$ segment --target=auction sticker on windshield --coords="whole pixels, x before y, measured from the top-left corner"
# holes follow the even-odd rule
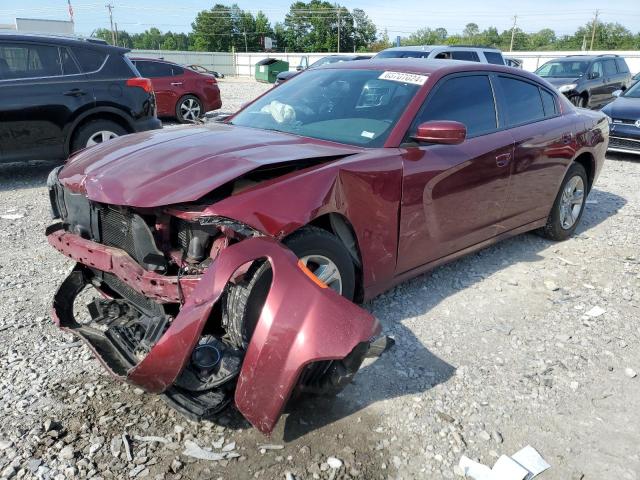
[[[417,85],[423,85],[427,81],[428,77],[427,75],[423,75],[408,73],[400,72],[386,71],[377,78],[383,80],[387,80],[405,83],[409,83]]]

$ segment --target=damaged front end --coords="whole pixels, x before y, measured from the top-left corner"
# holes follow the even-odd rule
[[[234,400],[239,411],[264,434],[272,431],[288,399],[298,390],[320,391],[327,382],[334,389],[343,387],[355,374],[380,328],[375,318],[324,285],[298,261],[293,253],[276,240],[231,219],[218,217],[199,217],[192,211],[163,208],[134,209],[93,202],[81,193],[74,193],[60,184],[55,170],[48,181],[53,213],[61,221],[47,228],[47,240],[56,249],[78,263],[56,292],[53,303],[53,318],[58,325],[83,339],[115,378],[140,386],[148,392],[162,394],[169,404],[192,418],[211,418]],[[245,275],[254,262],[269,262],[272,272],[272,281],[248,345],[239,345],[228,340],[222,302],[229,286]],[[86,319],[77,311],[82,292],[90,286],[100,294],[89,302]]]

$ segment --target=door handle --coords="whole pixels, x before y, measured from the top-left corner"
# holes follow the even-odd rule
[[[65,96],[69,96],[76,97],[81,96],[86,94],[86,92],[78,88],[75,88],[64,93]]]
[[[564,132],[562,135],[562,140],[565,145],[571,143],[572,139],[572,134],[569,132]]]
[[[499,167],[504,167],[510,163],[512,157],[510,153],[504,153],[496,156],[496,165]]]
[[[172,82],[171,85],[174,86],[178,86],[183,85],[183,82]]]

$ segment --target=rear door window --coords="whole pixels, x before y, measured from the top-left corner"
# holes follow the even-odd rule
[[[485,58],[487,59],[487,62],[491,64],[504,65],[505,63],[501,53],[497,52],[489,51],[484,51]]]
[[[2,43],[0,46],[0,79],[20,79],[59,76],[63,74],[60,52],[57,46],[34,44]]]
[[[480,60],[477,52],[473,51],[455,51],[455,50],[451,52],[451,58],[457,60],[461,60],[479,62]]]
[[[498,79],[502,92],[507,123],[509,127],[532,122],[545,118],[545,113],[539,87],[529,82],[518,80],[514,78],[499,76]]]
[[[158,62],[144,61],[138,61],[140,60],[134,62],[137,69],[143,77],[149,78],[168,77],[173,76],[172,66],[168,64]]]
[[[494,96],[488,76],[484,75],[466,75],[447,79],[429,97],[416,118],[413,130],[421,123],[432,120],[451,120],[463,123],[467,129],[467,137],[473,137],[489,133],[497,129],[497,123]]]
[[[614,59],[606,59],[608,60],[604,60],[604,72],[606,76],[615,75],[618,73],[615,61]]]
[[[603,75],[603,69],[602,62],[598,61],[592,65],[591,70],[592,73],[596,72],[599,74],[596,78],[604,76]]]
[[[183,75],[184,73],[184,69],[181,67],[174,65],[171,66],[172,70],[172,75],[175,76]]]
[[[79,74],[80,72],[79,68],[71,54],[67,48],[60,47],[59,51],[60,55],[60,61],[62,69],[63,75],[70,75]]]
[[[545,117],[552,117],[558,114],[556,101],[554,95],[548,91],[540,87],[540,92],[542,99],[544,110]]]
[[[83,72],[87,73],[99,70],[102,66],[106,58],[106,53],[92,49],[79,47],[72,47],[72,51],[78,61]]]

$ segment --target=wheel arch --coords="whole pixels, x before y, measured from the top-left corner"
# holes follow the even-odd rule
[[[321,228],[336,236],[348,251],[354,264],[356,281],[355,286],[354,299],[358,302],[362,302],[364,295],[363,273],[362,256],[356,232],[353,226],[347,217],[341,213],[337,212],[329,212],[315,218],[306,225],[300,228],[303,228],[309,225]]]
[[[587,174],[588,184],[588,191],[590,191],[592,187],[594,180],[596,167],[595,163],[595,159],[593,155],[589,152],[583,152],[574,159],[574,162],[579,164],[583,166]]]
[[[110,120],[118,124],[122,127],[129,133],[133,133],[134,129],[132,125],[132,121],[122,112],[117,109],[109,107],[98,107],[100,108],[90,110],[77,117],[69,127],[65,142],[65,154],[68,155],[71,153],[71,147],[74,139],[81,127],[91,121],[96,120]]]

